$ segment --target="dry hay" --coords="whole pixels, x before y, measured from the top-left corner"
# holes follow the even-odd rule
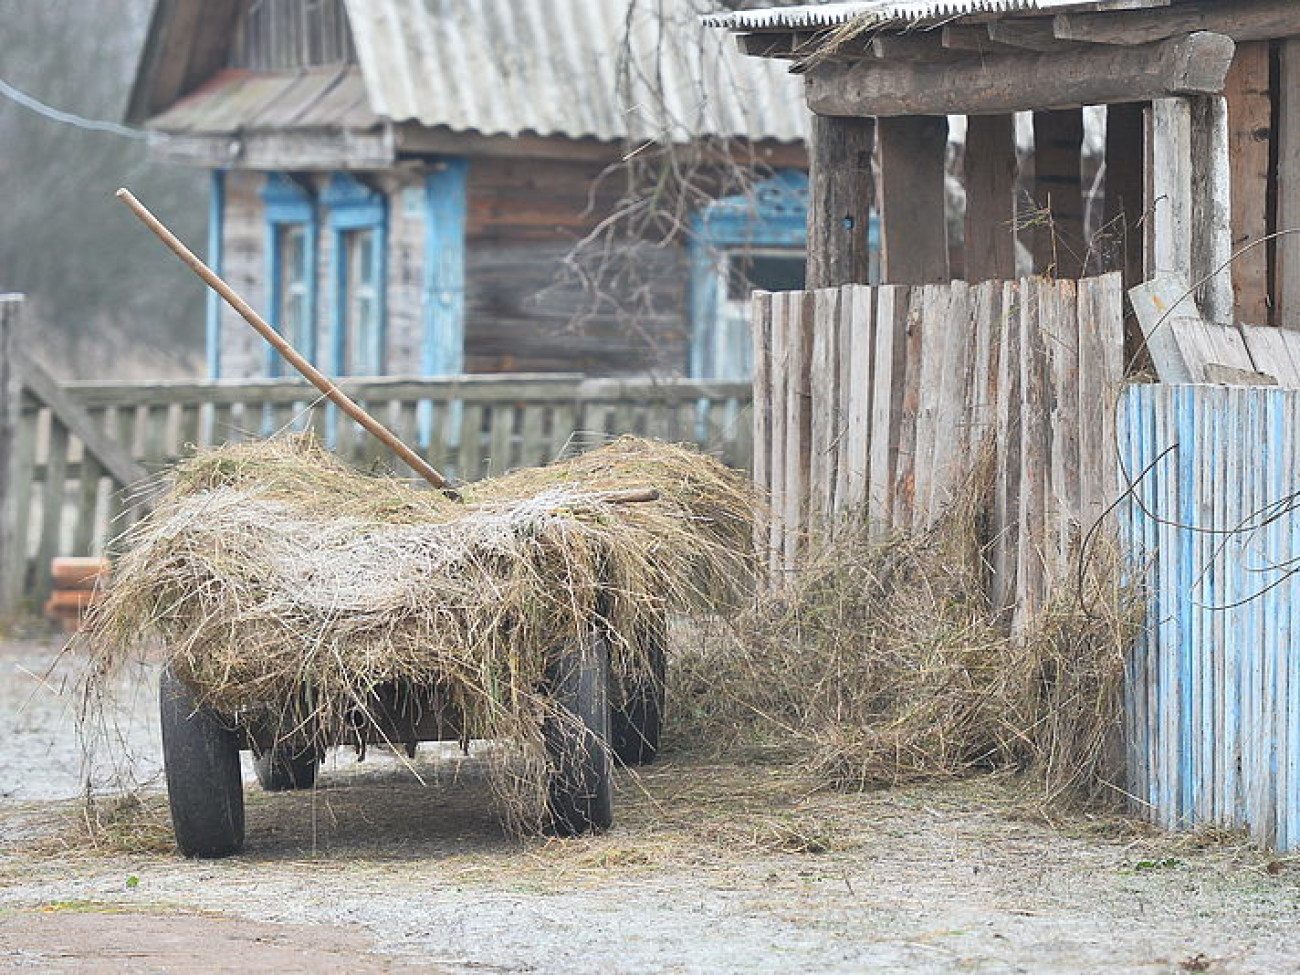
[[[1117,549],[1103,539],[1091,543],[1083,572],[1059,588],[1050,606],[1017,638],[1010,637],[1005,617],[988,604],[983,521],[992,479],[986,463],[932,528],[880,537],[862,523],[844,523],[812,547],[799,572],[787,585],[767,591],[725,637],[716,632],[676,658],[673,682],[677,736],[729,746],[748,745],[781,760],[802,763],[822,781],[839,788],[860,789],[993,770],[1018,770],[1036,800],[1093,803],[1122,797],[1122,688],[1124,659],[1138,631],[1141,604],[1122,582]]]
[[[345,466],[309,438],[284,438],[216,449],[177,465],[160,507],[128,533],[109,597],[90,623],[101,679],[152,634],[162,638],[170,665],[200,699],[223,713],[269,715],[284,737],[337,741],[369,706],[376,687],[393,686],[413,700],[422,692],[439,687],[463,717],[463,738],[510,740],[515,780],[500,779],[507,816],[515,825],[536,825],[545,802],[541,728],[548,704],[541,690],[551,660],[596,624],[609,634],[614,672],[629,676],[646,664],[633,636],[650,619],[671,612],[706,613],[737,604],[753,590],[752,495],[743,476],[690,449],[628,437],[563,462],[465,486],[462,503],[388,476],[368,476]],[[654,502],[614,501],[612,493],[645,488],[659,491]]]

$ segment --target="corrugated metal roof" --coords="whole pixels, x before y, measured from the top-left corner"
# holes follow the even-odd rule
[[[149,122],[149,128],[176,134],[216,134],[247,130],[334,128],[366,129],[382,122],[370,109],[363,79],[358,68],[334,66],[293,72],[261,73],[233,70],[222,71],[201,88]]]
[[[740,55],[726,35],[704,28],[701,16],[717,5],[711,0],[345,0],[373,113],[396,122],[411,121],[492,135],[560,135],[573,138],[689,140],[705,134],[789,141],[805,138],[808,122],[799,79],[788,76],[784,65]]]
[[[740,31],[825,29],[841,26],[869,14],[881,25],[894,24],[902,26],[923,21],[958,17],[983,13],[1009,13],[1066,8],[1100,9],[1115,5],[1102,0],[1090,3],[1079,0],[854,0],[854,2],[837,2],[714,14],[703,18],[706,26],[727,28]],[[1130,3],[1126,6],[1166,7],[1170,0],[1152,0],[1149,4]]]

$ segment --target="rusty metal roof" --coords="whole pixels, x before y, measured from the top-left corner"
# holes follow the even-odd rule
[[[560,135],[572,138],[689,140],[705,134],[791,141],[803,138],[808,124],[800,80],[790,77],[782,65],[740,55],[728,37],[703,27],[701,16],[717,5],[711,0],[345,0],[371,109],[382,118],[494,135]]]
[[[703,19],[706,26],[727,28],[738,31],[829,29],[847,24],[863,17],[869,17],[883,27],[891,26],[904,27],[929,21],[956,19],[975,14],[1028,13],[1039,11],[1059,11],[1065,8],[1084,10],[1116,9],[1122,4],[1124,8],[1169,6],[1171,0],[1093,0],[1087,3],[1080,0],[853,0],[853,2],[833,2],[712,14]]]

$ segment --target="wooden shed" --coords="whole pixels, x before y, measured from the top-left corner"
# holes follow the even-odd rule
[[[1177,272],[1198,283],[1199,304],[1208,321],[1300,328],[1300,236],[1286,231],[1300,226],[1300,38],[1300,6],[1283,0],[968,0],[864,0],[719,14],[708,21],[731,30],[747,54],[786,60],[804,78],[806,103],[813,114],[811,284],[866,282],[859,239],[843,231],[849,219],[878,204],[882,227],[881,280],[918,284],[950,279],[942,194],[943,146],[951,118],[965,115],[965,279],[972,281],[1015,276],[1014,238],[1030,248],[1035,271],[1066,278],[1119,269],[1130,286],[1161,272]],[[1105,171],[1086,180],[1080,166],[1085,106],[1104,106]],[[1103,186],[1104,211],[1097,234],[1084,232],[1082,197],[1094,181]],[[1013,113],[1031,113],[1034,151],[1026,166],[1016,160]]]
[[[1296,432],[1300,419],[1300,8],[1288,0],[862,0],[718,14],[708,22],[730,29],[748,54],[787,61],[803,78],[812,124],[808,291],[755,296],[755,473],[771,495],[770,560],[774,569],[797,570],[804,539],[831,515],[863,516],[883,530],[928,528],[985,458],[995,476],[982,505],[980,571],[986,573],[990,608],[1017,633],[1029,632],[1051,601],[1081,584],[1092,566],[1087,540],[1110,536],[1128,553],[1129,578],[1143,583],[1148,613],[1124,674],[1126,793],[1145,814],[1169,828],[1208,824],[1248,827],[1258,843],[1300,850],[1300,642],[1291,611],[1300,595]],[[949,126],[964,126],[964,241],[954,248],[943,189]],[[877,210],[881,224],[880,285],[869,285],[868,256],[853,229]],[[1092,172],[1081,150],[1087,126],[1104,126],[1104,164]],[[1032,152],[1017,151],[1016,128],[1032,130]],[[1086,220],[1089,196],[1102,211]]]
[[[731,352],[727,282],[743,270],[752,275],[802,273],[806,119],[796,82],[779,66],[742,58],[723,37],[699,24],[704,0],[643,3],[638,0],[158,0],[129,104],[128,119],[159,134],[153,148],[161,158],[212,172],[209,256],[227,277],[317,364],[338,375],[446,375],[467,372],[578,372],[593,375],[725,376],[744,369],[742,347]],[[737,161],[750,174],[740,238],[708,237],[709,226],[736,228],[733,199],[714,220],[704,195],[676,222],[705,232],[680,234],[665,246],[661,231],[648,233],[617,258],[638,271],[631,283],[611,278],[596,302],[564,264],[573,245],[635,200],[625,161],[665,145],[708,192]],[[276,377],[284,367],[213,301],[207,323],[209,373],[215,378]],[[790,205],[797,208],[797,235],[786,232]],[[756,264],[740,251],[777,259]]]

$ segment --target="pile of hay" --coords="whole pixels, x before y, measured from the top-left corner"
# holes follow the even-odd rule
[[[464,716],[466,738],[511,739],[536,756],[545,701],[538,695],[550,657],[597,622],[610,631],[614,669],[627,675],[645,664],[630,636],[648,617],[670,612],[708,613],[739,604],[754,586],[752,495],[744,476],[691,449],[628,437],[568,460],[464,487],[462,502],[388,476],[369,476],[346,467],[310,438],[284,438],[216,449],[177,465],[162,505],[128,533],[109,597],[90,625],[104,675],[152,635],[161,637],[171,666],[204,700],[227,714],[253,709],[279,714],[286,734],[310,729],[324,740],[336,738],[378,685],[445,690]],[[614,500],[613,492],[652,487],[660,498],[635,504]],[[539,815],[537,786],[519,817]]]
[[[863,523],[847,523],[813,545],[798,575],[757,603],[724,640],[700,640],[677,656],[674,677],[676,735],[730,747],[749,746],[779,759],[803,764],[818,779],[839,788],[862,789],[991,770],[1020,772],[1036,800],[1073,804],[1122,799],[1122,757],[1122,693],[1124,662],[1141,626],[1141,602],[1123,580],[1116,548],[1099,540],[1089,549],[1086,570],[1060,587],[1053,602],[1026,632],[1014,638],[988,599],[983,554],[987,541],[983,524],[991,478],[982,464],[962,493],[932,528],[880,538]]]

